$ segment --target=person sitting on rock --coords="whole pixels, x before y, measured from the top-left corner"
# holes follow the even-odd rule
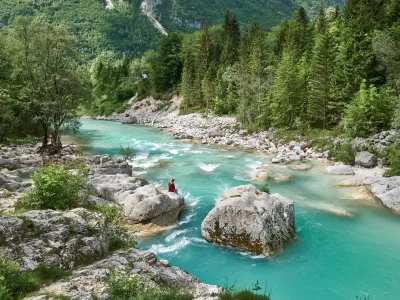
[[[173,177],[168,184],[168,190],[169,192],[178,193],[178,191],[175,186]]]

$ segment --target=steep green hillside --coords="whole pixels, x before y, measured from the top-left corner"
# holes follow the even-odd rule
[[[254,16],[257,16],[260,22],[265,29],[269,29],[279,24],[284,19],[290,18],[294,11],[298,9],[300,6],[304,6],[309,16],[315,17],[319,7],[322,3],[326,6],[335,5],[338,3],[342,4],[345,0],[238,0],[234,1],[228,0],[210,0],[206,1],[202,0],[178,0],[174,1],[168,0],[148,0],[147,3],[151,6],[157,20],[169,31],[193,31],[201,28],[201,24],[205,21],[212,25],[223,23],[223,14],[227,8],[239,18],[244,26],[252,24]]]
[[[282,19],[288,19],[300,5],[304,5],[309,15],[313,17],[320,4],[321,0],[203,0],[125,0],[121,2],[117,0],[111,0],[115,9],[105,9],[107,0],[25,0],[21,1],[9,0],[0,0],[0,26],[5,26],[19,15],[36,15],[48,22],[66,25],[78,38],[78,46],[87,59],[92,59],[101,52],[110,51],[121,54],[127,54],[133,57],[140,57],[147,49],[155,49],[161,34],[141,11],[141,3],[146,2],[154,16],[168,32],[177,31],[191,32],[201,28],[202,24],[206,21],[213,25],[222,23],[225,10],[228,9],[237,16],[243,26],[251,24],[254,16],[258,16],[260,22],[266,30],[280,23]],[[345,0],[322,0],[327,5],[332,5]]]
[[[87,59],[91,59],[101,52],[108,51],[123,53],[128,53],[138,58],[146,50],[155,48],[158,41],[161,35],[141,12],[140,5],[141,0],[129,0],[122,3],[115,1],[113,10],[105,9],[105,1],[101,0],[26,0],[22,1],[8,0],[0,0],[0,23],[6,25],[19,15],[31,15],[38,16],[48,22],[66,25],[78,38],[78,46]]]

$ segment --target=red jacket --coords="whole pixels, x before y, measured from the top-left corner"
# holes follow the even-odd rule
[[[168,184],[168,191],[171,192],[176,192],[176,189],[174,184],[170,182]]]

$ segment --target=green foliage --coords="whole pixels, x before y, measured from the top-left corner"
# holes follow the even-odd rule
[[[23,272],[20,271],[18,265],[11,261],[5,258],[0,258],[0,299],[5,300],[9,300],[22,298],[25,295],[39,289],[42,285],[51,283],[70,275],[70,272],[64,271],[60,269],[39,265],[36,269]]]
[[[61,141],[61,127],[67,124],[74,126],[80,123],[74,122],[78,106],[90,99],[91,91],[87,78],[77,64],[79,60],[74,38],[63,26],[52,26],[37,19],[25,17],[18,17],[11,25],[8,31],[8,44],[11,57],[13,71],[10,84],[12,96],[18,100],[14,103],[21,102],[20,106],[26,111],[24,122],[40,129],[42,137],[42,150],[46,150],[48,146],[48,138],[50,134],[52,148],[57,152],[62,148]],[[8,117],[13,113],[7,113]]]
[[[3,0],[0,9],[0,22],[6,25],[12,22],[16,17],[21,15],[28,16],[36,16],[45,21],[54,24],[61,24],[69,28],[78,38],[78,48],[85,58],[85,60],[91,60],[104,51],[111,51],[121,54],[128,54],[133,57],[140,57],[145,51],[156,47],[157,42],[161,35],[141,12],[140,5],[140,1],[134,0],[124,1],[120,3],[115,1],[113,10],[104,9],[105,1],[93,0],[76,0],[72,2],[63,0],[54,0],[50,2],[46,0],[29,0],[16,2],[12,0]]]
[[[82,167],[76,170],[68,170],[65,165],[61,165],[51,164],[38,171],[35,172],[32,177],[34,185],[32,191],[30,192],[18,202],[17,206],[22,209],[43,209],[66,210],[84,206],[86,203],[91,190],[87,178],[87,170]]]
[[[386,162],[390,165],[390,169],[385,172],[384,175],[386,177],[396,176],[400,176],[400,143],[396,141],[392,146],[388,147],[384,150],[386,152],[385,157]]]
[[[349,165],[355,165],[355,161],[356,151],[355,151],[350,143],[345,143],[338,148],[340,149],[335,150],[332,156],[334,157],[336,161],[342,162]]]
[[[107,282],[109,286],[108,293],[109,295],[108,300],[130,300],[134,299],[147,300],[189,300],[194,298],[190,295],[184,295],[167,289],[163,290],[146,287],[145,283],[143,283],[140,276],[133,274],[129,274],[125,271],[118,272],[114,272],[111,277],[111,279]]]
[[[233,293],[227,292],[220,295],[221,300],[270,300],[270,297],[266,295],[259,295],[255,294],[250,291],[242,291]]]
[[[106,204],[102,205],[98,204],[93,207],[95,212],[101,213],[112,226],[112,234],[110,240],[110,251],[122,249],[127,249],[136,247],[137,243],[136,237],[133,231],[125,227],[125,220],[123,214],[123,208],[117,204],[111,205]]]
[[[354,101],[349,104],[342,124],[348,136],[353,137],[361,136],[362,137],[367,137],[372,134],[380,131],[389,129],[391,124],[392,118],[391,112],[393,111],[393,99],[389,91],[385,89],[378,90],[376,87],[372,86],[368,87],[364,81],[361,86],[359,92]]]
[[[263,185],[260,189],[260,192],[264,192],[265,193],[270,194],[270,190],[268,184]]]
[[[125,160],[131,160],[135,155],[134,149],[128,145],[127,147],[123,147],[121,144],[120,148],[119,153]]]

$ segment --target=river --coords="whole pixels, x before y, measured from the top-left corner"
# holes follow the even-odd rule
[[[78,137],[87,145],[86,152],[92,154],[109,154],[117,156],[121,146],[133,146],[137,155],[132,162],[135,174],[142,175],[153,184],[166,187],[171,176],[175,178],[176,185],[189,207],[182,215],[178,226],[157,235],[139,240],[139,248],[153,251],[160,258],[169,260],[172,265],[182,268],[206,283],[229,287],[233,285],[237,288],[245,286],[250,287],[258,280],[263,288],[270,292],[273,300],[307,300],[314,299],[333,300],[358,299],[370,296],[370,300],[400,300],[400,216],[392,213],[373,200],[352,200],[351,195],[356,189],[339,187],[338,183],[349,177],[325,175],[319,162],[312,162],[313,168],[308,171],[296,171],[284,166],[272,166],[271,157],[264,154],[246,152],[231,148],[224,148],[190,144],[186,141],[176,139],[170,134],[154,128],[101,121],[84,120]],[[252,183],[260,187],[263,182],[254,180],[261,167],[272,176],[267,180],[272,193],[280,193],[295,202],[296,218],[296,239],[281,254],[268,258],[237,250],[208,244],[201,236],[201,223],[213,206],[215,199],[229,188],[239,185]]]

